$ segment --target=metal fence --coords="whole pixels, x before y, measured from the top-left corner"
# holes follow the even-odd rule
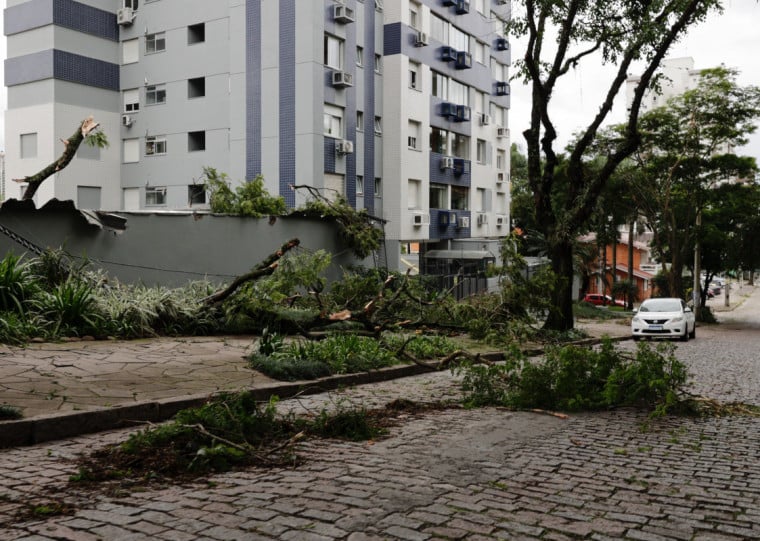
[[[425,275],[425,281],[428,286],[438,291],[445,291],[450,292],[458,301],[476,294],[488,291],[488,283],[485,274],[470,274],[466,275],[460,274],[455,275]]]

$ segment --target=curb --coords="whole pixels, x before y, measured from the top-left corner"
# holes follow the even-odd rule
[[[60,413],[19,420],[0,421],[0,448],[28,446],[103,431],[134,427],[144,423],[155,423],[169,420],[181,410],[201,406],[213,398],[231,392],[227,391],[183,396],[87,411]],[[316,394],[345,387],[386,381],[428,373],[439,369],[441,362],[431,362],[429,367],[415,364],[384,368],[370,372],[331,376],[315,380],[292,382],[279,382],[262,386],[243,388],[235,392],[250,391],[258,401],[266,402],[275,396],[282,400],[302,395]],[[502,352],[490,352],[479,356],[493,363],[504,359]],[[601,338],[591,338],[570,343],[574,345],[594,345],[601,342]],[[545,349],[538,348],[522,351],[529,356],[541,355]],[[614,341],[623,341],[631,337],[610,337]]]

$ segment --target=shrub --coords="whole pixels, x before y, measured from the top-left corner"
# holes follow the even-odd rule
[[[12,311],[20,314],[24,314],[26,310],[26,303],[38,290],[34,277],[29,265],[22,258],[11,253],[6,255],[0,262],[0,311]]]

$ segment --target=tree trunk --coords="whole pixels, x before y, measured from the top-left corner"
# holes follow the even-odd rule
[[[628,241],[628,280],[632,286],[636,284],[633,267],[634,263],[634,230],[635,220],[629,224]],[[630,287],[627,302],[627,310],[633,310],[633,295],[634,297],[633,287]]]
[[[32,199],[36,193],[43,181],[57,172],[65,168],[71,162],[79,147],[86,137],[100,125],[90,116],[82,122],[75,132],[67,139],[62,141],[64,144],[64,150],[59,158],[34,175],[26,177],[22,179],[14,179],[18,182],[24,182],[28,183],[27,187],[22,197],[23,200]]]
[[[567,239],[561,239],[552,242],[549,249],[551,254],[552,268],[557,280],[554,288],[551,293],[552,308],[544,324],[544,329],[559,331],[565,331],[574,329],[574,322],[572,293],[574,273],[573,268],[573,251],[572,242]]]

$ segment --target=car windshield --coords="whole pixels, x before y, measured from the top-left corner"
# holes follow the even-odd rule
[[[640,310],[642,312],[677,312],[681,310],[681,302],[677,299],[649,299],[641,305]]]

